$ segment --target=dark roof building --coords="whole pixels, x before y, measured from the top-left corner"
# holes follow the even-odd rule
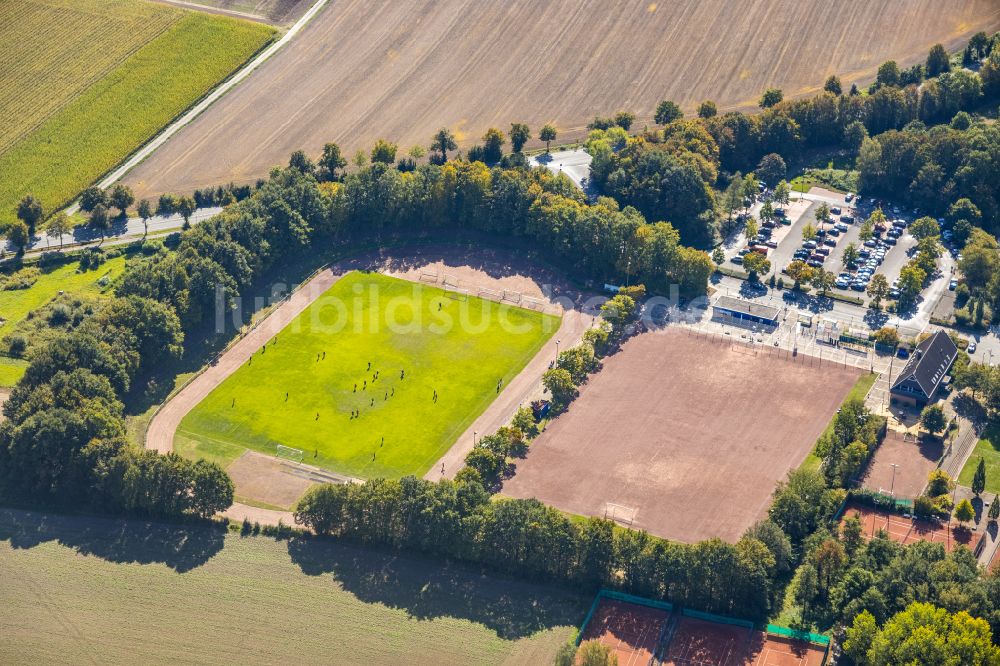
[[[945,332],[940,330],[919,343],[914,350],[910,358],[891,386],[891,394],[893,398],[917,405],[925,405],[933,400],[958,354],[958,348]]]
[[[713,318],[736,324],[750,325],[757,324],[770,327],[777,326],[781,310],[777,307],[722,295],[713,305]]]

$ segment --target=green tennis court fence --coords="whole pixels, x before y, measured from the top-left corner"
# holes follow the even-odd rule
[[[767,633],[786,638],[790,638],[795,640],[808,641],[820,645],[828,645],[831,641],[830,637],[805,631],[797,630],[770,624],[768,624],[765,629]]]
[[[752,621],[718,615],[711,613],[689,609],[683,609],[681,614],[685,616],[717,623],[743,627],[754,629],[755,625]]]

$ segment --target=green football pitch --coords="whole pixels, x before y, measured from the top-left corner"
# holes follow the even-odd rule
[[[184,455],[208,457],[224,463],[239,456],[245,447],[274,455],[278,444],[303,450],[305,462],[361,478],[394,477],[424,474],[498,395],[498,381],[508,382],[522,369],[559,327],[558,317],[375,274],[351,273],[343,277],[194,408],[180,424],[175,442]]]

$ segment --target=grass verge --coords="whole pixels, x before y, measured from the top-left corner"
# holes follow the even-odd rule
[[[967,487],[971,487],[973,478],[981,456],[984,460],[986,471],[986,483],[985,490],[992,493],[1000,493],[1000,432],[995,428],[990,428],[979,441],[959,474],[958,483]]]

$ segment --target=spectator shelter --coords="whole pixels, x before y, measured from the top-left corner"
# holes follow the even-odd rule
[[[958,347],[944,331],[938,331],[917,345],[905,366],[893,382],[890,389],[892,401],[916,407],[923,407],[935,399],[941,385],[945,382],[948,372],[958,354]]]
[[[713,305],[713,319],[720,322],[752,329],[761,328],[772,330],[778,326],[779,320],[780,308],[773,306],[722,295]]]

